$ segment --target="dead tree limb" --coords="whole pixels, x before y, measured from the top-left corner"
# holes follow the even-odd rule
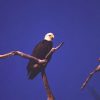
[[[27,59],[31,59],[40,64],[43,64],[47,62],[44,58],[44,60],[39,59],[28,54],[26,54],[22,52],[18,51],[11,51],[11,52],[4,54],[0,55],[0,58],[6,58],[17,55]]]
[[[89,75],[84,82],[81,87],[81,89],[85,88],[89,81],[96,72],[100,71],[100,65],[98,65]]]
[[[47,95],[48,99],[47,97],[47,100],[55,100],[52,92],[49,85],[45,71],[44,69],[41,73],[42,77],[42,78],[44,85]]]
[[[12,56],[16,55],[15,54],[15,52],[13,51],[5,54],[0,55],[0,58],[6,58]]]
[[[31,59],[35,61],[40,64],[46,63],[48,61],[45,60],[46,59],[54,52],[62,46],[63,42],[59,44],[56,48],[52,48],[50,52],[47,54],[44,60],[42,60],[32,56],[28,54],[22,53],[24,52],[16,51],[12,51],[8,53],[0,55],[0,58],[6,58],[17,55],[27,59]]]

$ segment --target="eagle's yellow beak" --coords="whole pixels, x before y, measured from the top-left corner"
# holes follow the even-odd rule
[[[54,35],[50,35],[51,40],[55,39],[54,38]]]

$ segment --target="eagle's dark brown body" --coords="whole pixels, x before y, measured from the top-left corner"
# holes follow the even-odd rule
[[[52,41],[43,40],[39,42],[34,49],[32,53],[32,56],[36,57],[40,59],[44,59],[45,57],[49,52],[52,48],[53,44]],[[47,65],[43,66],[42,65],[37,67],[35,66],[38,64],[35,64],[37,63],[32,60],[30,60],[27,66],[28,73],[29,77],[29,79],[34,79],[34,78],[38,73],[42,71],[42,68],[43,70],[46,66]],[[48,62],[50,60],[51,56],[48,58]]]

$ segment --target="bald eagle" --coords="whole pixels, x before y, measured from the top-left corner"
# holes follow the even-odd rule
[[[37,44],[33,50],[32,55],[33,56],[42,60],[45,58],[45,57],[49,52],[52,48],[53,46],[53,42],[52,41],[54,38],[54,34],[52,33],[47,33],[42,41],[41,41]],[[29,60],[29,62],[27,66],[28,76],[30,80],[31,78],[31,80],[35,78],[36,75],[38,75],[38,73],[42,71],[44,68],[45,70],[45,68],[47,64],[45,66],[37,64],[34,60]],[[51,54],[48,58],[48,63],[50,60],[52,55]]]

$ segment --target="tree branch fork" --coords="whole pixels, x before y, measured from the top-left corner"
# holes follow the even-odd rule
[[[61,43],[56,47],[51,49],[50,51],[46,56],[44,60],[43,58],[43,60],[30,55],[22,52],[20,51],[12,51],[8,53],[0,55],[0,58],[6,58],[17,55],[27,59],[31,59],[38,63],[38,64],[42,64],[47,63],[47,58],[53,53],[59,49],[63,44],[63,42]]]

